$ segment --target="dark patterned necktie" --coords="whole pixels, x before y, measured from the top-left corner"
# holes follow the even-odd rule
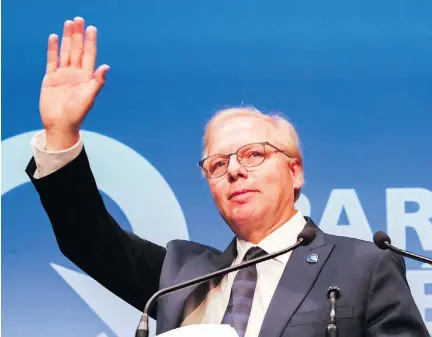
[[[257,281],[257,272],[256,265],[253,265],[246,268],[239,270],[234,280],[227,309],[222,320],[222,324],[229,324],[234,328],[240,337],[244,336],[246,329],[251,309]],[[258,247],[252,247],[246,253],[243,261],[250,260],[259,256],[266,255],[265,251]]]

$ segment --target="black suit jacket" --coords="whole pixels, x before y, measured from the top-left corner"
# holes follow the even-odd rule
[[[326,290],[333,285],[339,286],[343,294],[337,305],[337,320],[340,336],[377,336],[418,337],[429,336],[409,289],[405,275],[405,266],[403,258],[388,251],[381,251],[369,242],[326,234],[318,229],[316,239],[308,246],[299,248],[292,253],[265,316],[259,337],[301,337],[324,336],[329,312]],[[231,265],[236,255],[235,239],[224,252],[197,243],[183,240],[173,240],[165,248],[123,230],[111,216],[106,209],[96,184],[84,148],[79,156],[66,166],[44,178],[34,180],[33,175],[36,168],[34,160],[30,160],[26,171],[40,196],[41,202],[49,217],[61,252],[90,276],[115,294],[141,311],[149,297],[160,289]],[[208,289],[205,284],[173,293],[160,298],[155,309],[151,314],[157,321],[157,333],[161,333],[178,327],[185,315],[185,303],[193,307],[199,304]],[[319,256],[317,263],[308,263],[306,257],[312,253]],[[307,226],[315,226],[311,219],[307,218]]]

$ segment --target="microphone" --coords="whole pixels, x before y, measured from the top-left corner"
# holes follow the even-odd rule
[[[389,249],[397,253],[409,258],[432,265],[432,259],[413,253],[403,250],[392,245],[391,244],[391,240],[389,236],[385,233],[381,231],[374,233],[374,235],[373,240],[376,246],[381,249],[386,250],[384,249]]]
[[[252,259],[233,266],[227,267],[222,269],[185,282],[159,290],[150,297],[146,304],[136,332],[135,337],[148,337],[149,331],[149,313],[152,307],[158,298],[164,295],[187,287],[193,285],[207,281],[211,279],[255,264],[272,259],[280,255],[282,255],[295,249],[300,246],[305,246],[311,243],[315,239],[317,229],[312,227],[305,227],[297,237],[296,243],[288,247],[277,252]]]
[[[328,288],[327,294],[327,298],[329,299],[331,306],[329,323],[327,327],[326,334],[327,337],[336,337],[338,336],[338,332],[336,324],[336,307],[335,309],[336,301],[341,297],[341,293],[339,288],[335,286],[332,286]]]

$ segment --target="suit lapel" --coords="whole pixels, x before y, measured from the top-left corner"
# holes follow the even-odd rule
[[[162,314],[162,319],[158,321],[158,333],[160,333],[176,328],[181,324],[184,314],[188,314],[200,304],[210,289],[210,285],[217,285],[223,277],[221,277],[211,282],[206,282],[188,287],[170,294],[163,296],[159,301],[163,302],[164,311]],[[173,284],[177,284],[199,277],[230,265],[234,260],[237,253],[235,237],[225,251],[221,254],[217,254],[209,251],[194,257],[187,262],[180,270]]]
[[[289,259],[272,299],[264,319],[262,327],[259,336],[264,337],[272,336],[277,337],[281,335],[285,327],[313,285],[322,268],[333,249],[334,244],[325,244],[324,239],[324,233],[308,218],[306,226],[317,228],[317,235],[313,242],[308,246],[302,246],[293,251]],[[317,263],[308,263],[307,258],[311,253],[317,254],[319,258]]]

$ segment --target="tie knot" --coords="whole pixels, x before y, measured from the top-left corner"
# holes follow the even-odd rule
[[[259,247],[251,247],[246,253],[243,260],[246,261],[259,257],[263,256],[267,254],[268,253]]]

